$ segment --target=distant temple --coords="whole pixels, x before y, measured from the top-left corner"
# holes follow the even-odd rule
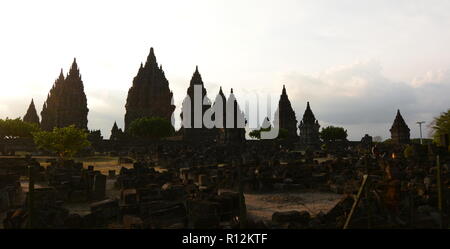
[[[33,99],[32,99],[27,111],[23,118],[24,123],[25,122],[38,124],[38,125],[40,124],[39,117],[37,114],[37,113]]]
[[[214,115],[214,119],[215,125],[217,129],[217,140],[223,142],[226,140],[226,107],[227,101],[225,96],[222,90],[222,87],[220,87],[219,92],[216,97],[212,107],[215,113]],[[221,116],[221,120],[220,118],[219,116]],[[221,105],[218,104],[221,103]]]
[[[41,114],[42,119],[41,122],[41,128],[44,130],[51,130],[55,127],[65,127],[71,125],[87,130],[87,125],[88,121],[87,117],[88,113],[87,101],[81,76],[75,58],[66,79],[64,76],[62,70],[58,78],[51,89],[43,106]]]
[[[394,121],[390,130],[392,142],[398,144],[402,144],[409,143],[410,141],[410,130],[403,118],[400,112],[400,110],[398,110]]]
[[[125,130],[127,130],[132,122],[136,119],[144,117],[160,117],[171,121],[173,111],[175,110],[175,106],[172,103],[172,98],[173,94],[169,88],[169,83],[165,76],[162,66],[158,66],[153,48],[151,48],[145,65],[141,65],[137,74],[134,78],[131,88],[129,89],[126,103],[125,126]]]
[[[231,113],[231,109],[233,111],[232,116],[232,123],[225,122],[226,124],[226,131],[225,142],[232,143],[238,142],[237,143],[245,141],[245,129],[244,127],[246,122],[244,114],[241,110],[233,93],[233,89],[231,89],[230,95],[227,101],[226,105],[227,111],[228,109]]]
[[[215,129],[209,129],[205,127],[203,121],[203,117],[205,113],[211,106],[211,101],[207,97],[207,92],[204,86],[201,75],[198,70],[198,65],[191,79],[190,84],[187,90],[187,95],[182,105],[182,111],[180,115],[182,122],[182,127],[183,139],[187,141],[212,140],[216,138],[217,134]],[[201,99],[196,99],[194,96],[194,90],[195,86],[200,87],[201,91]],[[194,109],[195,103],[199,103],[200,109],[201,107],[201,112],[194,114]],[[185,112],[190,111],[190,116]]]
[[[303,118],[300,122],[299,128],[300,132],[300,143],[301,145],[312,146],[316,146],[320,144],[319,131],[320,126],[313,113],[310,107],[309,102],[307,102],[307,107],[304,113]]]
[[[297,122],[295,113],[292,107],[287,95],[285,86],[283,85],[282,93],[279,101],[278,108],[275,113],[274,124],[274,126],[277,126],[282,129],[287,129],[289,138],[294,138],[298,137],[297,132]]]
[[[115,121],[111,130],[110,140],[115,140],[115,141],[123,139],[124,135],[123,131],[121,130],[123,129],[118,128],[117,124]]]

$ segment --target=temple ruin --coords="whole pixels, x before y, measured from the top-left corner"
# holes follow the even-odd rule
[[[43,106],[41,114],[42,119],[41,122],[41,128],[44,130],[51,130],[55,127],[64,127],[74,125],[79,128],[87,130],[87,125],[88,121],[87,116],[89,110],[87,106],[87,99],[84,92],[84,88],[79,69],[75,58],[69,72],[65,78],[62,69],[59,76],[52,87]]]
[[[132,85],[129,90],[126,102],[125,127],[125,131],[129,128],[130,124],[136,119],[146,117],[159,117],[164,118],[170,121],[175,107],[172,102],[172,98],[173,94],[169,87],[169,83],[165,76],[164,72],[161,65],[159,67],[156,59],[153,48],[151,48],[145,65],[141,64],[137,74],[134,78]]]

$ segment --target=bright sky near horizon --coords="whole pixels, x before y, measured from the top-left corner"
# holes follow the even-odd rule
[[[359,140],[366,133],[386,139],[398,108],[411,129],[411,137],[419,137],[417,121],[425,121],[429,124],[434,116],[450,108],[450,31],[450,1],[446,0],[366,0],[362,1],[340,0],[254,0],[78,1],[19,1],[0,2],[0,118],[23,116],[33,97],[39,114],[47,94],[62,68],[66,74],[75,56],[80,68],[88,101],[90,129],[101,129],[104,137],[108,137],[114,120],[123,128],[126,95],[141,62],[145,62],[150,47],[154,47],[158,63],[162,64],[174,95],[177,108],[175,116],[179,120],[179,110],[191,77],[197,64],[210,98],[214,99],[220,85],[227,95],[232,87],[238,100],[243,101],[249,93],[272,94],[276,103],[284,83],[299,122],[308,101],[321,126],[332,125],[344,126],[348,131],[350,140]]]

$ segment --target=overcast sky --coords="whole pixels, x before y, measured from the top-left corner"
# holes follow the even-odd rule
[[[61,68],[66,74],[75,56],[80,68],[88,101],[90,129],[100,129],[107,139],[114,120],[123,128],[127,92],[141,62],[145,62],[150,47],[154,47],[158,63],[162,64],[174,95],[178,118],[181,103],[197,64],[209,96],[213,100],[221,85],[227,96],[231,87],[239,101],[244,101],[248,95],[256,92],[261,96],[272,94],[276,103],[284,83],[299,121],[302,116],[308,100],[321,125],[338,125],[348,129],[350,139],[359,140],[365,133],[385,139],[390,136],[389,129],[398,108],[411,129],[411,137],[419,137],[417,121],[430,122],[434,116],[450,108],[450,14],[450,0],[417,1],[413,0],[304,1],[300,0],[264,0],[144,1],[18,1],[0,2],[0,118],[24,116],[31,98],[34,98],[39,115],[46,97]]]

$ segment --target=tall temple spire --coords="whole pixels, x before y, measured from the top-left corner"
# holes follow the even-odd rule
[[[69,73],[72,71],[78,71],[78,66],[76,60],[76,58],[74,58],[71,68]]]
[[[119,129],[117,125],[116,121],[115,121],[111,130],[110,140],[118,140],[122,139],[123,135],[123,133],[122,129]]]
[[[320,126],[313,113],[310,107],[309,101],[308,103],[307,101],[307,106],[305,111],[303,115],[303,119],[300,122],[299,128],[300,132],[300,143],[305,146],[316,146],[316,147],[320,144],[319,131]]]
[[[56,79],[54,84],[56,85],[57,84],[64,82],[65,78],[62,67],[59,75],[57,79]]]
[[[227,100],[222,90],[222,89],[221,85],[218,93],[213,104],[214,116],[215,123],[217,128],[225,128],[226,126],[225,122],[226,120],[226,106]],[[219,115],[222,114],[221,116],[221,120],[220,121]]]
[[[71,125],[77,126],[78,128],[87,129],[87,122],[88,124],[87,115],[89,110],[87,107],[87,101],[82,80],[81,79],[80,73],[75,57],[66,78],[64,77],[62,68],[59,75],[59,76],[52,87],[43,106],[41,113],[42,120],[41,121],[41,128],[45,130],[51,130],[55,127],[65,127]]]
[[[201,118],[210,107],[211,109],[211,101],[208,99],[206,90],[200,73],[197,65],[190,81],[189,86],[187,89],[187,95],[184,99],[181,110],[180,116],[182,120],[182,127],[183,139],[187,141],[198,141],[198,139],[207,140],[213,140],[215,136],[215,131],[211,129],[207,129]],[[201,95],[196,96],[195,89],[201,85]],[[198,106],[194,103],[201,103],[201,106]]]
[[[64,78],[63,69],[61,68],[60,74],[58,80],[64,80]]]
[[[297,122],[295,112],[292,107],[286,91],[285,85],[283,85],[282,91],[278,105],[278,107],[275,113],[274,122],[274,126],[277,127],[287,130],[289,135],[288,138],[295,138],[298,136],[297,133]]]
[[[165,76],[161,66],[158,65],[153,47],[152,47],[145,63],[146,64],[141,64],[137,74],[133,80],[132,85],[129,89],[126,103],[125,126],[126,131],[133,120],[140,118],[147,117],[161,117],[170,121],[175,107],[172,103],[172,99],[173,95],[169,87],[169,82]]]
[[[217,96],[217,97],[221,97],[223,99],[221,100],[226,100],[226,98],[222,90],[222,87],[220,86],[219,92]],[[224,105],[227,103],[224,101],[223,104]]]
[[[240,108],[236,98],[233,92],[233,88],[231,88],[229,97],[227,101],[226,106],[227,116],[232,115],[232,120],[226,120],[225,125],[226,128],[225,137],[226,142],[230,142],[232,143],[237,142],[241,142],[245,140],[245,126],[246,122],[245,115]]]
[[[399,109],[398,108],[397,113],[395,119],[390,129],[392,141],[395,143],[399,144],[408,143],[410,142],[410,130],[402,116]]]
[[[315,117],[311,109],[309,101],[307,102],[307,106],[303,116],[303,120],[315,120]]]
[[[69,78],[73,80],[78,82],[81,81],[81,77],[78,65],[77,66],[76,58],[74,58],[74,59],[68,74],[66,78],[69,79]]]
[[[190,84],[191,86],[195,84],[199,84],[203,85],[204,84],[200,73],[198,69],[198,67],[197,65],[194,73],[191,79]]]
[[[393,125],[393,127],[405,127],[405,126],[407,127],[406,123],[403,118],[401,114],[399,109],[398,108],[396,115]]]
[[[39,124],[39,117],[37,114],[34,102],[34,100],[32,99],[27,111],[23,118],[24,123],[25,122]]]
[[[147,60],[145,66],[146,67],[158,68],[158,64],[156,58],[153,47],[151,47],[150,52],[147,58]]]

